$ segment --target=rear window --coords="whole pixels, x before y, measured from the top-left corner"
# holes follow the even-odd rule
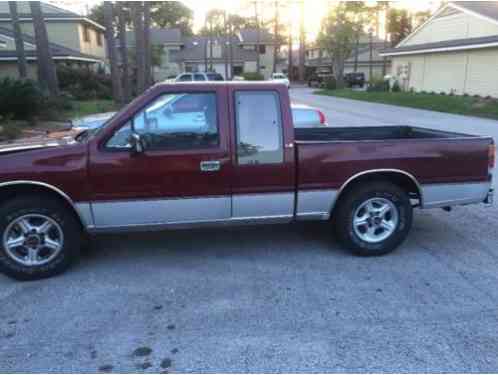
[[[311,124],[320,124],[320,118],[319,114],[316,110],[310,109],[292,109],[292,111],[294,126],[306,125]]]
[[[224,80],[222,75],[218,73],[208,73],[207,76],[209,81],[222,81]]]

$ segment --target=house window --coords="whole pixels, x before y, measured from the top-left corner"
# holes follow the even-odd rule
[[[98,46],[102,46],[103,42],[103,36],[101,32],[97,32],[97,44]]]
[[[258,48],[259,46],[258,51],[259,49],[259,54],[265,54],[266,52],[266,45],[259,45]]]
[[[90,30],[88,26],[84,26],[83,29],[83,38],[84,42],[90,42]]]
[[[7,42],[1,39],[0,40],[0,48],[6,48],[7,46]]]

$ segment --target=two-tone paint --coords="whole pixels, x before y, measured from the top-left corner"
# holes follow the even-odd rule
[[[434,138],[430,139],[333,142],[307,142],[295,141],[288,91],[285,86],[276,84],[218,83],[200,84],[199,83],[156,85],[115,115],[104,128],[86,142],[68,142],[31,145],[20,149],[0,147],[0,197],[15,193],[17,188],[50,192],[69,204],[88,231],[107,231],[188,227],[204,225],[279,222],[289,222],[293,220],[325,220],[329,218],[337,201],[350,185],[373,176],[383,176],[404,182],[423,209],[481,202],[486,199],[491,185],[488,150],[492,138],[478,137]],[[107,140],[145,106],[161,94],[173,92],[212,92],[216,94],[220,142],[218,147],[208,149],[149,151],[136,155],[125,149],[111,151],[105,148]],[[273,90],[279,94],[282,120],[284,158],[282,164],[238,165],[236,155],[234,94],[243,90]],[[206,162],[218,162],[219,169],[207,171],[199,167]]]

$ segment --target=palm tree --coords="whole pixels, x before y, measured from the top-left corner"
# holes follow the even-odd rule
[[[115,44],[113,22],[114,18],[113,13],[113,4],[109,1],[104,1],[104,13],[105,35],[106,42],[108,55],[110,63],[111,76],[113,97],[114,101],[118,103],[122,103],[122,88]]]
[[[150,7],[150,2],[145,0],[144,5],[144,40],[145,62],[144,66],[145,74],[145,88],[151,87],[152,81],[151,61],[152,59],[152,47],[150,41],[150,26],[151,22]]]
[[[118,27],[120,50],[121,55],[122,71],[123,95],[123,103],[128,103],[131,99],[131,89],[129,72],[128,53],[127,47],[126,24],[126,13],[122,2],[118,2],[118,13],[119,23]]]
[[[50,95],[55,96],[59,95],[58,83],[55,66],[51,54],[49,43],[40,1],[30,1],[30,7],[32,15],[34,30],[36,47],[36,51],[38,67],[38,77],[42,89],[48,89]]]
[[[9,1],[9,8],[11,16],[13,32],[14,34],[15,44],[18,63],[19,76],[22,80],[27,77],[27,66],[24,48],[24,43],[22,37],[17,10],[17,1]]]
[[[136,78],[136,86],[137,96],[144,92],[145,88],[145,55],[144,34],[143,11],[143,7],[142,2],[133,2],[133,19],[135,38],[135,48]]]

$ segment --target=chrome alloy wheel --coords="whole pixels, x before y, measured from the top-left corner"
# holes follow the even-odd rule
[[[3,235],[3,247],[8,255],[15,261],[25,266],[31,267],[44,265],[53,260],[62,251],[64,240],[63,231],[58,223],[48,216],[37,214],[29,214],[20,217],[12,221],[7,227]]]
[[[399,219],[399,215],[397,207],[390,200],[383,198],[372,198],[361,204],[355,211],[353,217],[353,229],[356,235],[362,240],[368,243],[378,243],[384,241],[394,233],[398,225]]]

